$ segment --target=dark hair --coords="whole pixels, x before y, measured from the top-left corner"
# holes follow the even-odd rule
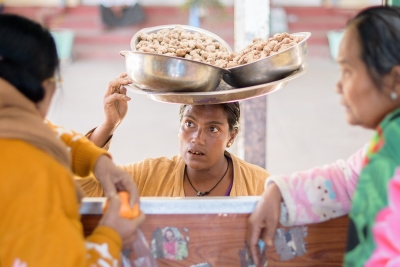
[[[229,130],[232,131],[238,128],[239,127],[240,111],[240,107],[239,102],[233,102],[229,103],[215,104],[221,106],[224,110],[224,112],[227,116],[227,118],[229,126]],[[182,121],[184,111],[188,105],[184,104],[185,105],[181,105],[179,114],[180,118],[180,121]]]
[[[349,21],[347,26],[354,26],[358,33],[361,49],[361,58],[366,65],[375,85],[379,88],[381,84],[382,76],[389,73],[393,67],[400,64],[400,8],[385,6],[378,6],[365,9],[356,15],[357,16]]]
[[[32,101],[36,103],[43,99],[44,95],[44,90],[41,83],[46,79],[54,76],[58,67],[58,58],[55,43],[49,31],[39,24],[21,16],[6,14],[0,14],[0,77],[6,80]]]

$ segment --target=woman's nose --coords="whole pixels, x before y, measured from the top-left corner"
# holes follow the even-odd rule
[[[336,84],[335,88],[335,92],[339,94],[342,94],[343,90],[341,81],[339,79],[338,82]]]
[[[191,142],[193,143],[204,144],[205,141],[204,138],[203,134],[201,130],[196,131],[194,134],[193,134]]]

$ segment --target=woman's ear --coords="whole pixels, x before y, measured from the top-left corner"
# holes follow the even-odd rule
[[[230,132],[230,137],[228,142],[227,147],[231,147],[229,146],[233,145],[235,139],[238,133],[238,128],[235,128],[234,130]]]
[[[393,67],[392,68],[389,74],[388,74],[384,77],[383,82],[384,87],[383,89],[385,94],[386,94],[394,101],[400,99],[400,65],[397,65]]]
[[[393,77],[394,80],[393,85],[394,83],[393,90],[397,95],[398,96],[400,96],[400,65],[397,65],[392,68],[391,73]],[[394,96],[393,93],[392,96]]]

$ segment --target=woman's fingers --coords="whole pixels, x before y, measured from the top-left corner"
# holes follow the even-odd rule
[[[120,94],[126,95],[127,91],[127,90],[123,85],[120,89],[119,95]]]
[[[108,216],[115,217],[113,216],[119,217],[119,211],[121,204],[121,199],[120,199],[115,190],[115,193],[111,194],[108,195],[108,208],[106,212],[107,216]]]
[[[139,203],[139,193],[136,184],[135,184],[131,175],[123,170],[117,167],[115,167],[112,171],[111,175],[111,179],[113,179],[113,182],[115,186],[118,191],[126,191],[128,192],[130,197],[129,202],[130,206],[133,207],[135,203]]]
[[[109,83],[108,88],[106,94],[106,96],[111,95],[115,93],[120,93],[121,88],[123,88],[123,85],[127,85],[132,83],[132,80],[126,77],[122,78],[120,77],[115,79]]]
[[[280,205],[282,198],[279,188],[275,183],[271,183],[266,189],[260,198],[255,209],[248,219],[248,226],[246,239],[251,255],[256,266],[261,266],[262,255],[258,243],[260,239],[265,241],[266,245],[270,247],[274,246],[274,241],[275,233],[279,223],[280,211]]]
[[[279,220],[279,214],[276,213],[276,211],[273,211],[267,221],[266,219],[266,226],[265,241],[267,246],[274,246],[274,243],[275,233],[278,226]]]
[[[259,246],[258,245],[258,240],[260,239],[262,228],[258,225],[249,221],[248,225],[247,240],[248,247],[255,266],[260,266],[262,257]]]
[[[121,204],[121,201],[119,196],[115,194],[109,198],[108,208],[99,223],[99,225],[104,225],[113,228],[117,232],[118,232],[123,242],[123,246],[126,248],[131,247],[134,241],[137,239],[139,227],[142,225],[145,220],[145,216],[142,211],[135,219],[122,218],[119,213],[119,208]]]
[[[130,223],[132,223],[134,228],[135,228],[135,232],[134,230],[131,234],[123,239],[123,247],[126,248],[132,248],[132,244],[137,240],[138,236],[138,231],[140,231],[139,227],[143,224],[145,220],[145,216],[143,212],[140,212],[139,216],[134,219],[130,220]]]
[[[125,177],[122,177],[120,182],[122,189],[128,191],[130,196],[130,203],[131,207],[133,207],[135,203],[139,203],[139,193],[136,185],[133,181],[132,177],[128,174],[124,172],[125,173]]]
[[[123,94],[115,94],[117,93],[104,97],[104,102],[105,104],[110,106],[114,104],[115,102],[120,100],[126,102],[131,100],[132,99],[128,96]]]

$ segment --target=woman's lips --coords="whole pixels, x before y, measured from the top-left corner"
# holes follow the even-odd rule
[[[188,152],[193,155],[201,156],[205,154],[198,150],[189,149]]]

